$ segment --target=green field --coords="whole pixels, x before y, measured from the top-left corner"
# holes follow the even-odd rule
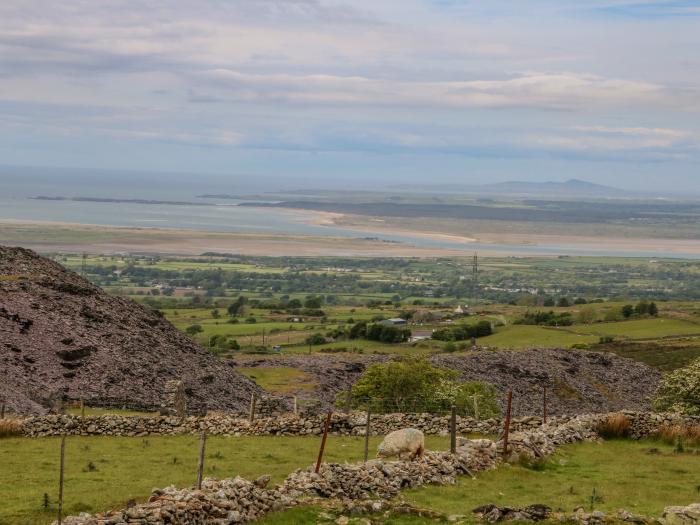
[[[448,515],[470,515],[473,508],[489,503],[505,506],[525,506],[537,503],[545,504],[556,510],[571,512],[579,505],[591,511],[591,498],[595,494],[594,509],[606,511],[627,510],[631,512],[655,517],[661,514],[666,505],[687,505],[698,500],[700,492],[700,455],[692,453],[675,454],[670,447],[647,441],[635,442],[614,440],[602,443],[584,443],[565,446],[541,468],[535,469],[518,466],[504,466],[496,470],[478,474],[475,480],[462,477],[455,486],[429,486],[408,490],[403,493],[406,501],[416,507],[430,509]],[[294,520],[314,515],[310,509],[298,509],[271,516],[260,523],[267,525],[288,525],[305,522]],[[431,523],[432,520],[390,516],[383,524]],[[468,521],[476,522],[473,517]]]
[[[582,343],[584,344],[597,342],[600,337],[584,334],[579,334],[556,328],[524,325],[511,325],[497,329],[495,335],[479,338],[479,344],[491,347],[517,349],[533,347],[560,347],[567,348],[574,344]]]
[[[671,447],[655,442],[608,441],[603,444],[587,443],[565,446],[541,469],[510,466],[479,474],[476,480],[463,479],[453,487],[426,487],[405,492],[407,502],[449,514],[469,514],[471,509],[481,504],[524,505],[542,503],[569,511],[578,505],[588,506],[593,489],[603,498],[594,507],[605,510],[623,509],[657,516],[666,505],[685,505],[697,500],[700,489],[700,455],[692,453],[675,454]],[[191,485],[195,478],[198,440],[196,435],[140,438],[72,437],[67,439],[66,454],[65,507],[68,514],[99,511],[122,506],[131,498],[142,502],[154,487]],[[4,503],[0,510],[0,525],[34,525],[51,521],[55,516],[59,438],[7,438],[0,440],[0,497]],[[319,445],[318,437],[245,437],[229,438],[211,436],[207,443],[205,475],[219,477],[240,475],[250,478],[269,473],[277,483],[295,469],[313,464]],[[362,438],[330,437],[325,459],[337,462],[362,460]],[[267,524],[293,524],[302,516],[315,516],[318,510],[305,508],[274,515],[261,522]],[[428,436],[428,449],[448,448],[447,438]],[[50,509],[42,510],[44,492],[49,495]],[[421,523],[394,517],[389,523]],[[380,438],[373,438],[371,444],[373,450]]]
[[[68,437],[66,447],[65,509],[67,514],[95,512],[125,505],[129,499],[145,500],[154,487],[177,486],[190,486],[196,479],[198,436],[156,436],[144,438],[108,438],[96,437]],[[54,519],[58,480],[59,438],[0,438],[0,498],[0,525],[28,525],[45,524]],[[319,437],[226,437],[210,436],[207,442],[205,475],[222,478],[240,475],[250,479],[269,473],[276,484],[297,468],[309,466],[315,462],[320,442]],[[332,462],[359,461],[363,456],[363,437],[331,437],[328,441],[325,458]],[[447,438],[430,436],[427,440],[428,448],[444,450],[449,447]],[[42,510],[44,493],[49,494],[50,510]],[[375,450],[380,438],[371,438],[371,450]]]
[[[684,320],[660,318],[651,318],[647,319],[643,319],[610,323],[600,323],[589,325],[582,325],[571,327],[567,327],[567,330],[582,334],[591,334],[599,336],[603,336],[607,335],[631,339],[653,339],[673,336],[696,335],[700,335],[700,324]]]

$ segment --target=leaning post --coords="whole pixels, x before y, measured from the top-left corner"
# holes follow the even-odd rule
[[[504,423],[503,453],[503,456],[506,457],[508,452],[508,442],[510,427],[511,420],[512,400],[512,390],[509,390],[507,396],[507,406],[506,415]]]
[[[452,405],[451,410],[450,438],[450,451],[453,455],[456,453],[457,416],[457,410],[455,405]]]
[[[332,415],[332,411],[329,411],[326,418],[322,440],[315,468],[315,473],[319,472],[322,461],[328,434],[330,424]]]

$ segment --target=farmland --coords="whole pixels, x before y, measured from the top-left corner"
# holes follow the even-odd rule
[[[594,506],[604,511],[622,508],[638,513],[658,515],[666,505],[687,503],[697,497],[697,480],[695,474],[700,467],[700,456],[691,453],[677,454],[671,447],[658,442],[607,441],[603,444],[587,443],[565,446],[542,468],[534,469],[516,465],[480,474],[476,480],[462,479],[453,487],[427,487],[407,491],[404,498],[413,505],[449,514],[469,514],[472,508],[482,504],[519,505],[542,503],[569,511],[579,505],[588,507],[594,488],[600,499]],[[170,485],[187,486],[192,484],[196,469],[197,436],[155,437],[141,438],[73,437],[67,442],[66,509],[67,513],[91,512],[122,506],[129,500],[143,501],[153,487]],[[0,472],[0,495],[5,503],[0,511],[0,524],[33,525],[50,521],[55,514],[55,497],[49,497],[49,509],[43,510],[44,493],[55,495],[58,464],[58,438],[7,438],[0,441],[0,459],[5,467]],[[270,473],[273,483],[279,483],[290,471],[313,464],[318,445],[318,438],[280,437],[209,437],[205,474],[220,477],[240,475],[251,478]],[[362,438],[331,437],[325,456],[328,461],[357,461],[362,459]],[[292,524],[301,516],[317,516],[318,508],[295,509],[271,516],[260,522],[266,524]],[[449,444],[446,437],[428,437],[428,448],[444,450]],[[421,523],[403,518],[393,518],[386,523]],[[372,448],[376,447],[379,438],[372,438]]]

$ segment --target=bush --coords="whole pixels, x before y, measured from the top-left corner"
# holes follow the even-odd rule
[[[623,414],[617,414],[606,417],[605,419],[598,423],[596,430],[599,435],[604,439],[623,438],[629,437],[631,426],[631,422],[628,417]]]
[[[197,334],[202,332],[203,330],[202,326],[198,324],[193,324],[195,325],[188,326],[185,330],[185,331],[188,335],[193,336]]]
[[[656,434],[656,438],[669,445],[674,445],[680,442],[688,445],[697,447],[700,446],[700,425],[662,425]]]
[[[370,366],[351,389],[351,402],[355,408],[370,408],[375,412],[405,412],[409,411],[446,412],[455,404],[460,413],[473,416],[478,411],[480,419],[496,416],[500,411],[497,392],[493,385],[473,381],[469,382],[460,382],[456,371],[434,367],[427,359],[419,357],[406,357],[400,360]],[[344,403],[346,399],[344,395],[340,401]]]
[[[700,415],[700,359],[696,359],[687,366],[669,373],[663,377],[657,391],[657,395],[654,401],[654,409],[661,411],[668,411],[691,415]]]
[[[308,345],[321,345],[326,343],[326,338],[320,333],[315,333],[305,338],[305,343]]]
[[[569,326],[573,324],[572,314],[568,312],[560,313],[556,313],[553,311],[545,312],[541,311],[533,312],[527,311],[523,317],[515,321],[515,324],[530,325],[557,326]]]
[[[432,338],[436,340],[447,341],[459,341],[488,336],[493,333],[491,322],[483,320],[473,325],[460,325],[442,329],[435,330],[432,335]]]
[[[22,423],[20,419],[14,418],[9,418],[0,419],[0,438],[5,437],[17,436],[22,434]]]

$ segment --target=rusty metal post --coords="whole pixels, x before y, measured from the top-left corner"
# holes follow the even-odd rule
[[[369,441],[371,429],[370,430],[371,418],[371,413],[368,407],[366,414],[366,427],[364,445],[364,461],[366,462],[368,461],[369,445]]]
[[[508,442],[510,427],[511,420],[512,398],[512,390],[509,390],[507,396],[507,407],[504,425],[503,450],[503,456],[506,457],[508,452]]]
[[[252,393],[251,396],[250,408],[249,413],[249,420],[252,424],[255,418],[255,413],[256,407],[257,397],[255,393]]]
[[[64,481],[65,457],[65,448],[66,436],[64,435],[61,437],[60,448],[59,482],[58,504],[57,517],[57,521],[58,525],[62,525],[63,503]]]
[[[543,388],[543,424],[547,423],[547,388],[546,384]]]
[[[456,454],[456,447],[457,421],[456,406],[453,405],[451,408],[451,413],[450,436],[450,451],[452,454]]]
[[[197,489],[201,490],[205,457],[206,438],[207,438],[206,432],[202,432],[200,436],[199,451],[199,455],[197,477]]]
[[[331,421],[332,411],[329,411],[325,422],[324,431],[320,448],[316,465],[315,469],[315,473],[319,472],[322,461],[328,434],[330,423]]]

